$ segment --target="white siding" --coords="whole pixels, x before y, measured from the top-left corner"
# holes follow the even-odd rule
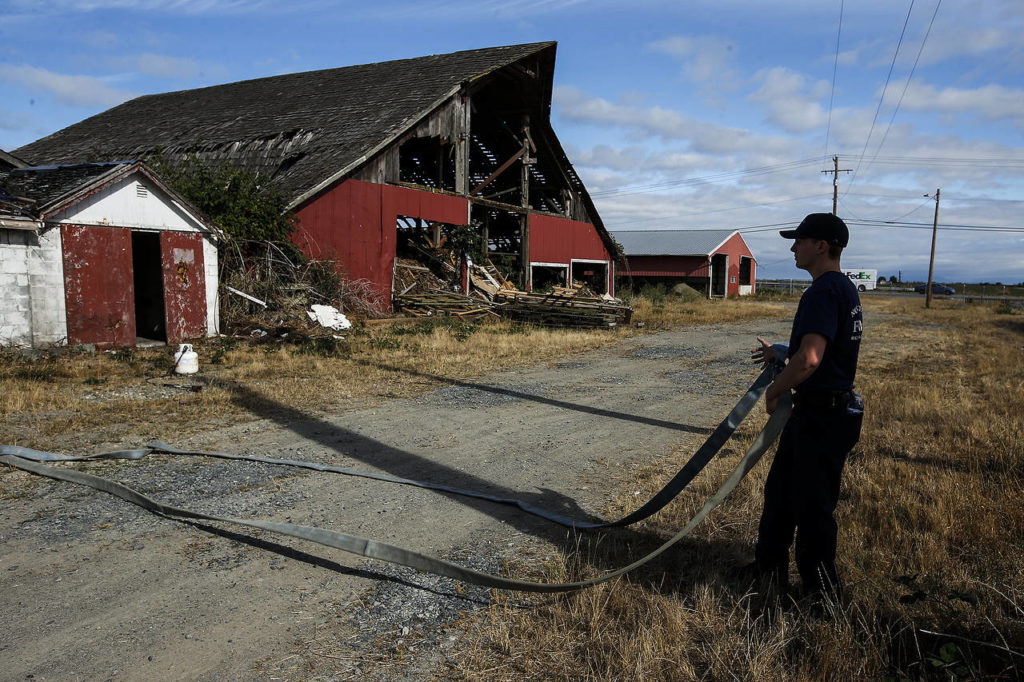
[[[202,231],[199,223],[186,212],[172,202],[170,198],[138,174],[134,174],[84,199],[52,218],[55,222],[91,225],[111,225],[138,229],[184,231],[193,232]]]
[[[206,292],[206,308],[207,332],[208,336],[214,336],[219,333],[220,324],[219,320],[218,253],[216,245],[208,238],[204,238],[203,243],[204,273]]]

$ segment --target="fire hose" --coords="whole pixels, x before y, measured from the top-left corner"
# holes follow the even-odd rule
[[[60,468],[43,463],[82,462],[117,459],[139,459],[153,453],[241,460],[296,467],[360,477],[423,488],[515,506],[526,512],[572,528],[591,529],[630,525],[651,516],[672,501],[718,453],[763,394],[773,375],[773,368],[767,368],[759,376],[729,414],[668,483],[645,504],[618,520],[607,522],[582,521],[550,512],[526,502],[438,484],[306,461],[184,450],[157,442],[146,448],[119,451],[83,456],[70,456],[13,446],[0,446],[0,462],[33,474],[86,486],[110,494],[164,517],[219,522],[260,529],[313,542],[361,556],[406,566],[419,570],[491,588],[536,592],[563,592],[585,588],[619,577],[651,561],[687,536],[739,483],[779,436],[792,408],[789,396],[784,394],[778,406],[725,481],[681,530],[655,550],[626,566],[586,580],[562,583],[544,583],[511,579],[466,568],[450,562],[392,545],[336,531],[307,526],[254,519],[237,519],[207,514],[165,504],[117,482],[73,469]]]

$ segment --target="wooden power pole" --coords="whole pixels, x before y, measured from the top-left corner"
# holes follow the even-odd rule
[[[932,238],[931,243],[931,251],[928,278],[926,288],[926,308],[930,307],[932,295],[933,272],[935,253],[938,214],[939,210],[940,190],[937,188],[935,196],[935,207]]]
[[[833,215],[837,215],[838,189],[838,174],[841,172],[851,172],[853,169],[839,169],[839,160],[838,155],[833,156],[834,168],[833,170],[823,170],[822,173],[829,173],[833,174],[833,204],[832,211]]]

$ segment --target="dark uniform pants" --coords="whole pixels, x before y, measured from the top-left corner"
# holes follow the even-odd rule
[[[789,563],[789,551],[796,533],[795,560],[805,588],[813,593],[829,589],[839,596],[841,588],[835,564],[837,527],[833,515],[838,500],[841,474],[847,455],[859,439],[863,412],[837,408],[820,409],[798,402],[780,438],[779,445],[765,484],[763,513],[760,521],[756,555],[758,569],[767,574],[785,576]]]

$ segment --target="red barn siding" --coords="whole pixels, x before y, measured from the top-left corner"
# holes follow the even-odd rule
[[[396,222],[399,215],[459,225],[466,224],[468,215],[468,203],[466,199],[431,192],[352,180],[347,180],[321,195],[297,211],[298,224],[294,242],[310,257],[337,260],[346,278],[371,280],[384,294],[390,295],[393,264],[396,248]]]
[[[573,260],[589,260],[604,261],[609,262],[606,285],[607,291],[614,294],[614,269],[611,264],[611,257],[595,226],[589,223],[549,215],[531,214],[529,236],[529,258],[531,262],[563,263],[568,264]]]
[[[656,276],[675,277],[708,277],[708,258],[704,256],[628,256],[628,268],[621,270],[619,274],[623,276],[630,275],[638,277]]]
[[[610,256],[596,229],[592,224],[549,215],[533,214],[530,217],[530,251],[529,255],[531,262],[550,262],[567,263],[572,259],[583,259],[609,261]]]
[[[61,230],[69,344],[93,343],[99,348],[135,345],[134,291],[130,229],[71,225],[63,225]]]
[[[739,295],[739,280],[740,258],[745,257],[752,258],[752,254],[740,235],[736,232],[714,253],[723,253],[728,254],[727,295],[734,296]],[[751,282],[754,282],[755,264],[751,263]]]
[[[197,234],[170,232],[161,232],[160,238],[167,340],[171,344],[192,338],[203,337],[206,333],[206,311],[203,245],[202,237]]]

